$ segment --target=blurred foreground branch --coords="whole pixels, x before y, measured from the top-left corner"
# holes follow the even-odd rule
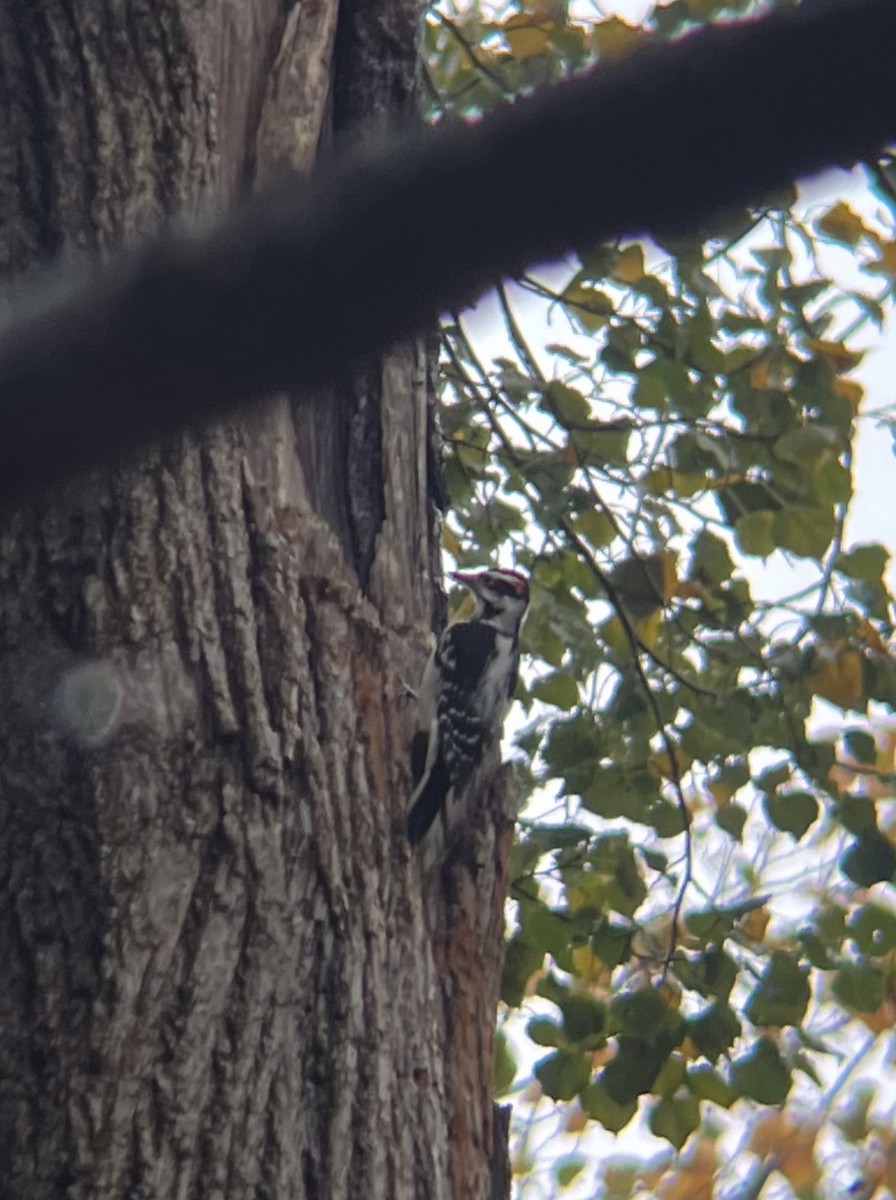
[[[892,0],[814,0],[757,20],[703,30],[671,44],[653,44],[513,106],[475,126],[432,131],[367,158],[350,158],[250,202],[206,235],[168,237],[120,260],[84,286],[11,323],[0,337],[0,499],[7,502],[93,462],[113,460],[141,443],[274,391],[327,381],[475,298],[492,280],[598,240],[632,234],[690,232],[729,207],[759,200],[801,175],[875,156],[896,131],[896,94],[890,48],[896,45],[896,5]]]

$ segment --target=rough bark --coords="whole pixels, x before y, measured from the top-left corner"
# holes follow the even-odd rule
[[[509,828],[502,786],[450,852],[411,858],[402,832],[409,720],[403,682],[418,674],[433,619],[434,520],[427,488],[428,372],[423,348],[411,344],[343,384],[326,427],[297,416],[296,396],[278,396],[250,416],[156,446],[127,469],[97,472],[6,518],[0,531],[0,946],[0,1195],[18,1200],[136,1198],[486,1197],[493,1151],[489,1084]],[[17,272],[78,246],[98,251],[177,212],[214,211],[284,167],[308,169],[323,135],[337,29],[334,2],[285,6],[277,0],[1,0],[0,14],[0,264]],[[360,118],[365,86],[349,78],[354,31],[343,28],[335,68]],[[414,45],[393,40],[388,88],[407,78]],[[410,9],[395,7],[403,37]]]

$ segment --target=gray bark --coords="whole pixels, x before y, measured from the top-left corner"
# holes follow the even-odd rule
[[[141,1198],[484,1197],[494,1174],[490,1078],[510,825],[500,782],[460,843],[412,859],[402,832],[410,717],[402,683],[418,675],[433,622],[435,536],[426,469],[430,421],[427,355],[417,343],[399,348],[331,395],[326,421],[307,416],[306,397],[277,396],[249,416],[157,446],[117,471],[95,471],[5,519],[0,532],[0,746],[0,1195],[18,1200]],[[1,0],[0,18],[0,265],[17,273],[74,248],[99,252],[178,213],[214,212],[286,166],[307,170],[324,135],[334,70],[347,125],[388,107],[412,85],[414,44],[408,7],[385,5],[392,70],[363,74],[375,37],[350,5],[338,38],[333,0],[287,7],[275,0]]]

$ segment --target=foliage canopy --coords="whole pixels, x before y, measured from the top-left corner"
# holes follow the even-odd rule
[[[726,1109],[752,1112],[748,1148],[802,1197],[822,1186],[816,1108],[850,1047],[871,1047],[856,1032],[862,1022],[875,1035],[893,1026],[896,967],[895,733],[888,719],[896,704],[887,548],[848,537],[855,438],[865,415],[856,369],[891,308],[896,272],[896,191],[891,161],[868,164],[853,196],[810,205],[793,194],[771,197],[683,240],[583,247],[571,262],[495,290],[505,334],[497,355],[480,323],[455,314],[442,329],[442,413],[451,508],[443,533],[445,550],[463,566],[510,559],[532,571],[533,603],[523,636],[529,666],[518,696],[528,717],[514,737],[533,802],[522,821],[513,859],[513,922],[504,975],[505,1016],[523,1006],[538,1057],[525,1096],[562,1102],[562,1128],[624,1130],[641,1109],[653,1134],[686,1153],[673,1176],[610,1164],[598,1175],[605,1195],[708,1196],[723,1157],[714,1146]],[[641,29],[591,8],[534,1],[490,10],[440,5],[427,21],[426,78],[433,119],[477,116],[517,94],[658,37],[747,10],[749,0],[678,0],[654,8]],[[851,1143],[856,1175],[869,1182],[872,1136],[882,1141],[866,1100],[825,1134]],[[552,1188],[583,1180],[586,1159],[575,1154],[553,1159]],[[521,1089],[510,1037],[498,1045],[498,1090]],[[535,1189],[530,1121],[520,1134],[515,1166]]]

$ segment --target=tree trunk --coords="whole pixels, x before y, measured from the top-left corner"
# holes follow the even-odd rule
[[[419,675],[433,623],[442,619],[429,462],[431,393],[426,349],[408,344],[321,397],[280,396],[241,419],[147,450],[138,461],[76,481],[4,521],[0,534],[0,935],[0,1196],[17,1200],[98,1198],[485,1197],[507,1186],[493,1142],[490,1084],[510,823],[501,778],[461,839],[411,857],[403,830],[411,715],[403,687]],[[216,211],[287,165],[308,168],[332,134],[412,107],[418,14],[405,0],[342,4],[261,0],[0,0],[0,262],[7,276],[74,249],[96,253],[175,214]]]

